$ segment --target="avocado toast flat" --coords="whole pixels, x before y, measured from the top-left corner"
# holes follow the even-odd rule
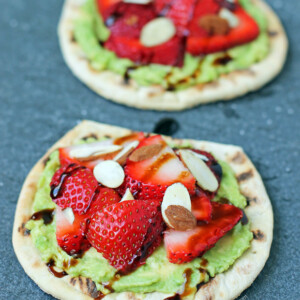
[[[66,0],[59,25],[59,37],[62,51],[66,62],[75,75],[97,93],[111,100],[127,105],[144,109],[167,110],[181,110],[204,103],[235,98],[260,88],[276,76],[282,68],[287,54],[288,43],[286,35],[278,17],[265,2],[258,0],[174,0],[164,1],[158,0],[150,1],[88,0],[84,1]]]
[[[233,299],[250,286],[263,267],[268,257],[272,240],[273,222],[272,207],[259,174],[241,148],[234,146],[191,140],[181,140],[135,132],[125,129],[84,120],[57,142],[33,168],[24,183],[17,206],[13,234],[13,243],[16,254],[26,273],[46,292],[60,299],[165,299],[169,297],[188,299]]]

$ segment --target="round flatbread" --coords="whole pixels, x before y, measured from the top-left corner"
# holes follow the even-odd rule
[[[268,29],[270,40],[270,51],[267,57],[260,62],[247,69],[235,71],[221,77],[213,82],[205,84],[201,84],[179,91],[167,91],[161,86],[140,86],[133,80],[125,84],[123,77],[111,71],[98,72],[93,69],[79,46],[73,38],[73,27],[74,21],[80,13],[80,7],[85,0],[66,0],[64,6],[58,30],[60,43],[64,58],[66,62],[74,74],[78,78],[98,94],[119,103],[143,109],[166,110],[183,110],[200,104],[222,100],[229,100],[260,88],[275,77],[281,70],[284,64],[286,58],[288,46],[288,41],[284,30],[280,21],[277,16],[271,8],[261,0],[252,0],[254,4],[260,7],[265,13],[268,19]]]
[[[249,287],[260,272],[268,258],[273,236],[273,216],[272,207],[261,178],[254,166],[240,147],[203,141],[172,139],[176,143],[190,143],[193,147],[210,152],[218,159],[226,161],[232,168],[238,180],[241,192],[246,195],[249,205],[244,209],[251,224],[251,230],[254,236],[251,246],[234,264],[228,271],[217,275],[199,289],[196,295],[196,299],[232,299],[236,297]],[[81,277],[73,278],[69,275],[62,278],[54,277],[48,270],[46,265],[41,259],[39,254],[26,230],[25,225],[33,213],[33,203],[38,181],[42,173],[49,154],[59,147],[68,146],[83,138],[91,136],[99,138],[106,136],[114,138],[130,134],[130,130],[89,121],[84,121],[68,133],[54,145],[49,150],[38,162],[30,172],[25,181],[18,200],[13,230],[13,244],[15,252],[26,273],[33,279],[42,290],[60,299],[91,299],[99,296],[94,282],[90,279]],[[127,299],[145,299],[144,297],[131,293],[109,294],[106,299]],[[155,300],[163,299],[171,295],[156,293],[149,293],[146,298]]]

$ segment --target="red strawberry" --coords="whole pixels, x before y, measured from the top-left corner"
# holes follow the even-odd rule
[[[162,200],[164,194],[167,187],[177,182],[184,184],[191,194],[195,194],[195,179],[188,170],[182,163],[171,148],[165,142],[160,135],[156,135],[144,139],[139,145],[137,149],[144,146],[157,144],[162,145],[162,149],[158,154],[151,158],[137,162],[132,161],[128,158],[125,168],[125,180],[120,190],[123,194],[128,187],[131,191],[136,199],[157,199]]]
[[[192,210],[193,215],[195,216],[198,221],[205,221],[207,222],[211,220],[212,210],[211,197],[210,193],[206,192],[201,189],[198,189],[195,195],[191,198]]]
[[[86,215],[79,215],[78,213],[74,213],[74,220],[72,224],[71,224],[69,219],[65,216],[64,211],[59,207],[57,207],[56,212],[56,238],[59,246],[66,252],[71,255],[73,255],[89,249],[90,245],[88,241],[85,236],[86,232]]]
[[[131,38],[135,38],[139,39],[141,30],[148,22],[155,18],[155,12],[153,7],[151,4],[147,5],[132,4],[126,3],[121,3],[118,7],[115,13],[119,16],[112,22],[108,26],[112,36],[124,37]]]
[[[243,215],[242,210],[232,205],[216,203],[212,201],[212,206],[213,210],[212,215],[212,220],[207,224],[198,225],[195,229],[188,231],[183,231],[167,230],[164,236],[164,240],[168,258],[170,262],[179,264],[191,261],[195,258],[203,255],[208,250],[215,245],[216,242],[237,224]]]
[[[151,201],[132,200],[117,203],[109,206],[100,211],[96,212],[91,220],[88,231],[87,237],[90,242],[110,263],[115,268],[122,272],[127,272],[133,267],[136,260],[140,259],[142,246],[147,238],[148,230],[156,218],[157,214],[159,214],[160,202],[151,200]]]
[[[106,188],[104,187],[98,186],[93,195],[90,206],[88,210],[88,214],[92,217],[97,211],[99,211],[108,206],[120,202],[121,198],[118,193],[114,190],[110,188]]]
[[[220,51],[224,51],[235,46],[250,42],[256,38],[259,34],[259,28],[257,24],[253,18],[239,5],[236,6],[234,13],[239,20],[239,24],[236,28],[231,28],[228,34],[224,35],[216,35],[210,36],[200,25],[200,20],[204,15],[211,14],[211,12],[206,10],[204,4],[207,0],[203,0],[198,2],[198,4],[196,8],[194,17],[189,26],[190,35],[187,41],[187,51],[193,55],[207,54],[216,52]]]
[[[177,36],[174,37],[170,40],[160,45],[152,47],[147,47],[143,46],[137,38],[133,38],[121,36],[115,36],[111,34],[110,38],[105,42],[104,47],[114,52],[118,57],[131,59],[133,61],[138,64],[148,64],[153,63],[165,65],[182,66],[183,62],[185,46],[185,40]]]
[[[144,242],[141,248],[141,256],[135,261],[134,265],[134,269],[144,264],[145,264],[146,260],[162,242],[162,233],[164,229],[165,226],[161,213],[157,213],[156,217],[153,220],[153,221],[148,228],[146,237]]]
[[[176,0],[168,1],[162,0],[164,1],[156,1],[155,4],[156,11],[160,14],[173,20],[174,23],[180,36],[186,36],[188,33],[187,26],[193,16],[193,13],[197,0]]]
[[[83,214],[87,211],[91,202],[93,195],[98,185],[98,183],[90,169],[80,166],[71,165],[68,167],[64,167],[58,170],[54,175],[50,185],[51,187],[51,197],[54,202],[60,207],[64,209],[68,207],[72,208],[74,213]]]

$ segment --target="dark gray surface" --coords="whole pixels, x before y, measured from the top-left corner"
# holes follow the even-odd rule
[[[207,105],[179,113],[170,113],[143,111],[121,106],[101,99],[74,78],[65,65],[60,52],[56,35],[56,28],[62,4],[60,0],[43,1],[37,0],[0,0],[0,149],[0,192],[1,196],[0,207],[0,299],[52,299],[44,293],[25,275],[14,254],[11,242],[11,236],[15,206],[22,183],[31,168],[52,144],[82,119],[89,119],[151,132],[155,122],[165,116],[172,117],[180,122],[181,128],[176,136],[180,138],[194,138],[241,145],[253,160],[262,176],[273,204],[275,223],[274,238],[270,257],[264,269],[251,287],[242,294],[241,299],[300,299],[299,280],[300,261],[299,254],[300,217],[299,146],[300,137],[299,108],[300,46],[299,37],[300,21],[299,16],[300,4],[298,0],[273,0],[272,4],[285,24],[291,43],[289,57],[284,70],[277,79],[260,91],[231,102]]]

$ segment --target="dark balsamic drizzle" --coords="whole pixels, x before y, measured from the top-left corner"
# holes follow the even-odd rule
[[[130,72],[132,72],[134,70],[138,68],[138,66],[131,66],[127,68],[124,74],[124,82],[125,84],[129,84],[130,76]]]
[[[67,169],[60,177],[60,181],[58,185],[52,185],[51,188],[50,195],[52,199],[55,199],[59,197],[61,192],[62,192],[62,186],[66,179],[72,175],[72,174],[81,169],[85,169],[85,167],[77,167],[73,169],[73,168],[75,164],[70,164]],[[68,169],[71,169],[69,172]]]
[[[221,6],[222,7],[223,7],[232,11],[236,10],[236,3],[226,0],[215,0],[215,2]]]
[[[44,224],[47,225],[51,223],[52,223],[54,214],[53,215],[54,209],[46,209],[41,211],[40,211],[33,214],[30,219],[33,220],[38,220],[43,219]]]
[[[49,263],[46,264],[48,268],[48,271],[53,275],[58,278],[61,278],[67,275],[68,275],[65,271],[59,272],[55,271],[54,268],[55,265],[54,260],[50,260]]]
[[[176,133],[179,130],[180,126],[178,122],[174,119],[170,118],[163,118],[156,123],[153,130],[154,133],[166,135],[172,135]]]
[[[214,161],[210,167],[214,173],[218,178],[221,181],[223,173],[222,168],[219,163],[215,162]]]
[[[219,65],[223,65],[223,66],[228,64],[232,59],[232,57],[230,55],[226,54],[224,56],[217,58],[214,60],[213,65],[217,66]]]

